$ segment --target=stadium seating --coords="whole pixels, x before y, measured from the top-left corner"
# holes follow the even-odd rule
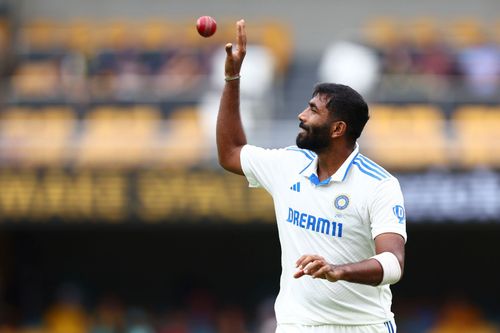
[[[387,47],[391,45],[401,38],[401,32],[400,23],[393,18],[389,17],[377,17],[367,21],[365,25],[363,30],[364,38],[369,44],[379,48]]]
[[[188,167],[196,165],[208,158],[211,152],[207,149],[208,144],[203,133],[199,110],[195,107],[180,107],[173,111],[169,117],[168,122],[165,122],[162,128],[161,139],[159,143],[159,148],[152,164],[167,166],[173,169],[185,169]]]
[[[364,39],[369,43],[377,47],[383,48],[403,39],[418,44],[426,40],[439,38],[441,37],[455,47],[460,48],[472,45],[489,37],[495,38],[498,33],[498,29],[495,22],[482,22],[477,18],[473,16],[443,20],[439,20],[435,17],[431,16],[425,16],[415,17],[411,19],[405,19],[388,16],[375,17],[367,21],[364,27],[363,34]]]
[[[81,19],[75,19],[67,23],[66,32],[66,38],[64,42],[66,49],[83,54],[88,55],[95,51],[96,47],[92,33],[91,27],[93,27],[92,21]]]
[[[373,105],[371,109],[371,118],[366,127],[362,140],[363,148],[367,155],[392,170],[416,170],[432,166],[438,166],[447,164],[447,143],[445,121],[443,114],[438,108],[430,105],[410,105],[404,106],[382,105]]]
[[[207,40],[198,36],[192,22],[167,20],[152,17],[138,20],[122,18],[93,19],[75,18],[65,22],[54,19],[39,19],[22,23],[16,40],[17,60],[8,83],[10,102],[29,102],[36,106],[28,108],[10,108],[2,117],[2,126],[10,128],[0,135],[4,141],[15,135],[29,137],[27,121],[34,113],[43,118],[42,123],[54,129],[54,142],[72,149],[72,155],[54,148],[50,154],[58,161],[70,161],[79,166],[114,166],[133,167],[147,164],[193,166],[213,152],[213,142],[207,142],[207,132],[199,115],[200,109],[216,112],[222,82],[220,78],[225,53],[219,46],[235,37],[233,17],[219,19],[217,34]],[[363,139],[363,146],[369,155],[389,168],[400,170],[413,170],[442,165],[472,167],[476,163],[498,167],[497,154],[486,155],[484,149],[487,135],[493,135],[494,112],[480,106],[459,108],[450,121],[446,121],[444,111],[429,104],[391,105],[387,104],[375,105]],[[480,22],[475,17],[443,21],[424,16],[407,20],[391,17],[377,17],[367,23],[364,38],[380,50],[386,51],[402,42],[410,47],[404,51],[413,58],[426,52],[425,45],[443,39],[458,48],[469,46],[487,36],[484,32],[489,29],[492,38],[499,38],[497,22]],[[247,109],[245,122],[251,134],[252,121],[261,120],[262,104],[272,90],[275,79],[286,73],[291,60],[292,41],[289,27],[281,21],[263,19],[252,24],[247,65],[253,61],[252,56],[260,54],[256,63],[246,68],[258,67],[262,70],[244,74],[248,78],[242,86],[242,104],[253,106]],[[394,73],[408,84],[392,86],[418,101],[418,91],[431,94],[447,90],[442,80],[435,79],[439,72],[423,72],[423,68],[411,63],[400,73]],[[67,109],[68,115],[46,118],[48,109],[38,107],[37,103],[73,102],[75,95],[83,115],[83,122],[75,118],[75,111]],[[125,107],[114,105],[118,102],[151,102],[149,106]],[[0,21],[0,43],[8,37],[8,22]],[[168,67],[167,61],[184,56],[183,66]],[[49,162],[32,153],[30,163],[42,165]],[[191,105],[177,109],[168,117],[171,107],[166,108],[161,103],[177,105]],[[478,133],[483,124],[481,118],[489,119],[485,131],[490,130],[490,134]],[[210,77],[213,71],[213,82],[208,89],[203,85]],[[98,102],[107,106],[91,108],[87,104]],[[189,103],[184,103],[186,91],[191,93]],[[208,95],[211,102],[208,108],[203,102]],[[443,75],[449,75],[451,68],[443,68]],[[59,129],[62,124],[70,124],[66,131]],[[3,146],[2,156],[8,155]],[[181,72],[189,67],[192,72]],[[253,84],[250,90],[244,85]],[[66,72],[69,67],[76,72]]]
[[[126,168],[150,165],[183,168],[198,165],[211,159],[213,144],[204,131],[203,119],[197,106],[177,107],[166,118],[157,106],[146,105],[126,106],[106,105],[93,108],[84,112],[83,119],[79,120],[76,113],[71,107],[61,106],[31,107],[9,107],[0,114],[0,160],[4,163],[13,163],[25,166],[73,165],[83,167],[101,167]],[[386,105],[380,104],[371,106],[371,118],[361,139],[362,148],[367,155],[391,170],[409,171],[441,166],[455,167],[468,169],[480,166],[500,168],[500,110],[499,106],[472,105],[462,106],[451,112],[451,120],[446,120],[441,110],[432,105]]]
[[[37,99],[42,101],[45,100],[51,100],[60,96],[61,88],[61,84],[59,74],[59,67],[56,61],[49,59],[47,60],[41,60],[25,62],[19,65],[16,69],[11,81],[11,94],[18,100],[30,100]]]
[[[495,24],[493,28],[493,32],[492,34],[494,38],[494,42],[498,44],[500,44],[500,19],[498,19]]]
[[[292,57],[293,42],[291,36],[291,31],[290,27],[283,23],[275,20],[271,20],[262,23],[261,28],[262,32],[255,42],[264,46],[270,50],[274,57],[276,65],[276,74],[280,75],[284,75],[291,61]]]
[[[164,20],[152,18],[147,20],[142,24],[138,26],[138,37],[140,42],[141,48],[150,51],[155,51],[163,49],[167,43],[173,41],[174,37],[174,33],[175,29],[172,23]]]
[[[130,107],[108,106],[100,106],[89,111],[85,118],[75,160],[76,166],[88,167],[121,168],[141,166],[151,160],[155,153],[155,138],[159,128],[161,116],[160,110],[154,106],[136,106]]]
[[[18,42],[20,48],[23,53],[44,52],[51,52],[60,48],[63,36],[61,25],[58,21],[41,18],[25,23],[19,30],[19,38]]]
[[[0,114],[0,160],[7,163],[25,166],[43,167],[46,166],[59,166],[64,165],[69,162],[72,142],[71,137],[74,133],[76,120],[72,109],[67,107],[45,107],[41,108],[15,107],[10,107],[4,112]]]
[[[3,67],[7,51],[9,49],[9,45],[11,40],[10,35],[11,34],[10,29],[10,24],[6,18],[0,16],[0,69],[4,70],[3,69]]]
[[[463,18],[454,20],[447,25],[445,27],[448,39],[452,42],[452,44],[459,48],[468,47],[484,41],[486,37],[486,28],[482,25],[484,24],[474,17],[465,17]]]
[[[472,105],[459,107],[453,114],[452,121],[453,128],[455,132],[455,155],[456,163],[461,166],[467,168],[472,168],[482,166],[500,167],[500,106],[482,106]]]
[[[19,28],[16,51],[23,60],[18,62],[14,71],[14,90],[20,100],[42,97],[55,98],[49,92],[58,91],[67,96],[62,83],[55,80],[67,62],[73,60],[83,62],[83,70],[84,84],[90,88],[92,98],[92,86],[97,79],[116,78],[119,74],[126,73],[133,66],[137,72],[136,78],[143,81],[143,86],[147,84],[150,77],[161,76],[164,63],[179,50],[186,54],[196,54],[202,66],[194,67],[201,75],[206,75],[208,71],[202,67],[211,56],[213,48],[221,48],[226,42],[235,40],[234,20],[222,19],[218,26],[218,33],[209,39],[199,37],[192,21],[173,21],[160,18],[151,18],[140,20],[135,20],[124,18],[110,18],[103,20],[76,18],[66,22],[53,19],[42,18],[26,22]],[[255,24],[253,33],[249,38],[249,43],[263,46],[269,49],[277,65],[274,74],[284,74],[289,64],[292,44],[289,30],[285,24],[274,20],[267,22],[263,21]],[[110,90],[109,95],[104,95],[102,90],[98,97],[111,99],[123,93]],[[45,80],[46,75],[50,75],[52,86],[45,91],[40,83]],[[107,65],[104,72],[95,68],[102,62],[104,56]],[[149,67],[152,58],[157,66]],[[142,95],[142,91],[136,93]]]

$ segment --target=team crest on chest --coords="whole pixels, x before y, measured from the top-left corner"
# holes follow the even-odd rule
[[[350,200],[348,196],[344,194],[337,196],[334,201],[334,205],[336,209],[341,210],[343,210],[347,208],[350,202]]]

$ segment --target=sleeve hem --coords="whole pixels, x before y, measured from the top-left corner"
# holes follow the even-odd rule
[[[388,228],[383,228],[379,229],[375,230],[377,231],[372,231],[372,238],[374,239],[378,236],[385,233],[393,233],[401,235],[404,239],[405,243],[407,242],[407,236],[406,232],[402,232],[400,229]]]
[[[253,188],[257,188],[261,187],[260,183],[254,178],[250,170],[247,169],[246,164],[246,151],[250,145],[246,144],[242,149],[240,153],[240,160],[241,168],[245,177],[248,181],[249,187]]]

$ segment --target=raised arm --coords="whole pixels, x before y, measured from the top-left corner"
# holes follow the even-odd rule
[[[355,263],[336,265],[329,263],[322,257],[318,255],[303,255],[297,262],[298,271],[294,275],[295,278],[299,278],[305,275],[309,275],[315,278],[321,278],[333,282],[341,280],[357,283],[370,285],[389,284],[394,284],[401,278],[404,267],[404,239],[401,235],[394,233],[384,233],[375,238],[376,253],[378,256]]]
[[[226,82],[222,93],[216,127],[216,139],[219,163],[224,169],[237,174],[243,175],[240,160],[240,153],[242,148],[246,143],[246,137],[243,128],[240,115],[240,72],[243,60],[246,53],[246,38],[245,23],[243,19],[236,23],[237,27],[237,45],[234,51],[231,43],[226,44],[225,49],[227,53],[225,63],[225,78]]]

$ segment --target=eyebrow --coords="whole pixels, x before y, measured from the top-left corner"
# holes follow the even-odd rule
[[[311,102],[308,103],[311,108],[313,108],[311,107],[317,108],[317,105],[313,102],[309,101]]]

